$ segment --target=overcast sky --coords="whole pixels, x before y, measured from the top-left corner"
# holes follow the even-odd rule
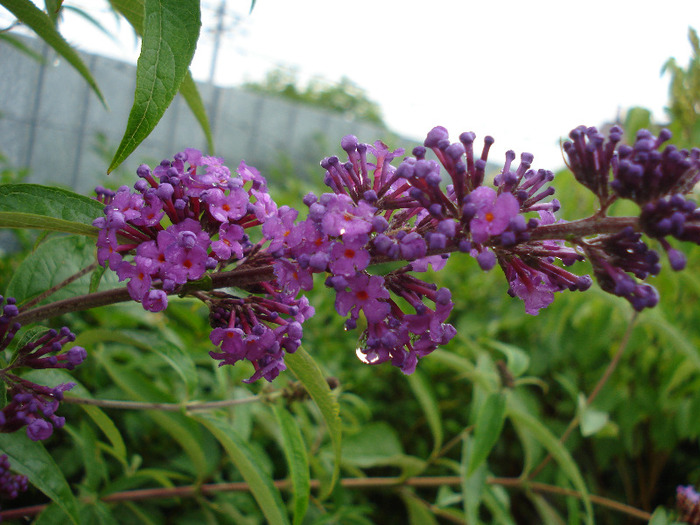
[[[478,140],[489,133],[496,139],[491,158],[501,160],[504,150],[529,151],[535,155],[534,166],[552,169],[562,165],[558,139],[578,124],[599,125],[634,105],[649,107],[657,118],[663,121],[670,77],[660,75],[663,64],[672,55],[684,67],[690,58],[689,25],[700,29],[700,0],[669,0],[659,3],[613,0],[566,1],[512,0],[461,1],[369,0],[341,1],[329,0],[259,0],[249,16],[250,0],[228,0],[226,24],[215,79],[219,85],[234,85],[246,80],[262,80],[266,71],[278,67],[297,69],[302,80],[317,76],[333,81],[347,75],[381,106],[387,124],[399,134],[419,140],[435,125],[447,126],[455,140],[461,131],[475,131]],[[125,22],[119,31],[100,0],[65,2],[85,8],[120,36],[117,45],[73,16],[67,17],[62,30],[69,40],[86,51],[96,51],[134,62],[139,52]],[[220,0],[203,0],[203,32],[192,68],[195,79],[206,80],[209,76],[216,20],[214,15]]]

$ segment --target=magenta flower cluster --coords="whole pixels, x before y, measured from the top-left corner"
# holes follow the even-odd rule
[[[680,514],[679,518],[681,522],[695,525],[700,524],[700,495],[693,486],[690,485],[686,486],[677,486],[676,504]]]
[[[271,381],[284,367],[284,352],[294,352],[301,342],[302,324],[314,311],[301,293],[314,287],[314,274],[325,274],[325,284],[336,292],[335,308],[349,330],[364,324],[357,353],[361,360],[372,365],[389,361],[406,373],[414,372],[417,361],[454,338],[455,328],[446,322],[453,307],[451,292],[417,276],[428,269],[441,270],[452,252],[468,253],[485,272],[499,264],[509,285],[508,293],[523,300],[526,312],[535,315],[553,301],[555,292],[587,290],[593,278],[574,274],[567,268],[587,258],[592,264],[595,277],[604,290],[625,298],[637,311],[657,304],[658,294],[645,280],[661,271],[660,257],[642,240],[642,233],[659,241],[675,270],[685,266],[681,252],[670,247],[666,236],[700,243],[699,216],[694,204],[685,197],[700,176],[700,154],[670,147],[658,152],[670,134],[664,130],[658,139],[642,130],[633,146],[622,145],[622,129],[614,127],[607,138],[592,128],[577,127],[564,147],[577,180],[597,194],[602,208],[595,216],[571,223],[556,218],[560,205],[551,186],[552,171],[532,169],[532,154],[508,152],[503,167],[491,183],[486,180],[487,158],[493,139],[486,136],[480,154],[475,153],[475,134],[463,133],[452,143],[445,128],[435,127],[424,142],[396,166],[391,163],[405,152],[389,150],[383,143],[363,144],[351,135],[340,143],[348,158],[328,157],[321,162],[330,192],[303,198],[308,211],[302,219],[292,207],[276,207],[259,172],[242,163],[233,177],[220,160],[189,149],[151,171],[142,165],[134,192],[123,186],[115,195],[100,189],[106,216],[93,223],[100,228],[98,257],[102,264],[108,263],[128,285],[130,295],[148,310],[159,311],[167,306],[167,295],[189,283],[234,268],[246,273],[245,292],[236,296],[220,292],[196,291],[209,307],[213,342],[219,348],[210,355],[226,365],[249,359],[256,369],[250,381],[263,377]],[[640,204],[640,218],[620,221],[605,212],[617,198],[629,198]],[[382,276],[372,271],[372,264],[393,261],[406,263]],[[260,240],[252,243],[248,228],[261,226]]]
[[[64,383],[52,388],[34,383],[13,373],[17,368],[31,368],[35,369],[60,368],[71,370],[82,363],[87,356],[85,349],[76,345],[64,352],[63,347],[75,340],[75,336],[66,326],[58,330],[51,329],[14,350],[12,362],[0,371],[0,379],[7,384],[9,401],[0,412],[0,432],[14,432],[25,426],[28,437],[35,441],[44,440],[52,435],[54,428],[62,428],[66,419],[55,414],[65,391],[69,390],[76,384]],[[21,327],[19,323],[11,320],[20,313],[13,298],[6,298],[0,318],[0,352],[8,347]],[[0,295],[0,306],[4,300]]]

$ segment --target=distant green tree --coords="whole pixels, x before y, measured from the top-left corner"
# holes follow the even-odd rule
[[[301,86],[296,71],[284,71],[279,69],[268,72],[264,80],[260,82],[249,82],[244,84],[244,88],[255,92],[276,95],[295,101],[340,113],[349,118],[369,122],[386,128],[379,105],[368,98],[365,90],[344,75],[337,83],[322,79],[313,79],[305,87]]]
[[[677,64],[675,58],[670,58],[664,66],[662,71],[670,73],[671,77],[669,105],[667,109],[672,124],[670,128],[673,133],[683,139],[687,144],[696,143],[700,137],[700,42],[696,30],[689,28],[689,38],[693,51],[693,55],[687,68],[683,68]]]

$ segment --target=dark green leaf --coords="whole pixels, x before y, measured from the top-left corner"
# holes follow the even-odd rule
[[[94,219],[103,215],[104,205],[95,200],[73,192],[53,187],[31,184],[9,184],[0,186],[0,217],[16,214],[20,217],[33,216],[43,219],[45,226],[37,225],[31,227],[53,230],[60,229],[51,227],[51,223],[58,220],[68,223],[76,223],[90,227],[86,230],[91,235],[97,236],[97,229],[91,226]],[[16,227],[6,225],[0,220],[0,227]]]
[[[24,431],[20,431],[13,433],[0,433],[0,450],[8,456],[13,470],[27,477],[29,482],[57,504],[67,514],[71,521],[77,525],[80,521],[78,515],[78,504],[62,472],[41,443],[30,440]]]
[[[205,134],[210,155],[214,153],[214,145],[213,138],[209,121],[204,104],[202,100],[199,92],[190,72],[188,71],[179,88],[181,93],[200,126]]]
[[[339,414],[339,405],[318,365],[301,346],[295,353],[286,355],[285,362],[288,367],[304,386],[307,391],[319,408],[327,426],[333,447],[335,459],[331,482],[322,497],[326,497],[330,492],[338,479],[342,449],[342,429]]]
[[[427,505],[407,490],[401,491],[401,497],[406,507],[409,525],[438,525],[437,521]]]
[[[467,473],[468,476],[475,472],[476,469],[481,466],[488,456],[499,437],[502,430],[505,419],[506,411],[506,396],[502,393],[492,393],[487,398],[479,412],[476,422],[472,447],[471,450],[472,455],[469,459],[469,467]]]
[[[284,525],[289,523],[279,490],[274,487],[272,479],[261,466],[252,450],[240,437],[228,421],[221,420],[209,415],[202,415],[195,417],[198,421],[208,428],[225,449],[230,459],[236,466],[240,473],[248,484],[252,493],[269,524],[274,525]]]
[[[112,7],[117,11],[123,15],[132,27],[138,36],[143,36],[144,15],[145,11],[144,0],[109,0]]]
[[[510,403],[507,408],[508,416],[516,423],[527,429],[537,440],[552,456],[559,465],[562,471],[572,483],[575,489],[581,493],[587,516],[587,523],[593,523],[593,512],[588,492],[581,473],[578,467],[568,451],[563,445],[551,432],[544,424],[530,414],[516,407]]]
[[[95,245],[86,238],[77,236],[62,236],[50,239],[43,243],[23,261],[14,273],[7,287],[6,294],[15,298],[19,304],[46,291],[95,262]],[[90,276],[86,274],[50,295],[46,300],[53,301],[88,293]]]
[[[144,411],[179,444],[190,459],[197,475],[201,480],[211,471],[207,461],[207,455],[204,448],[206,444],[201,436],[201,429],[189,418],[181,414],[152,410]],[[158,388],[142,374],[135,370],[121,365],[97,352],[97,357],[104,361],[104,367],[114,382],[135,401],[162,403],[171,403],[175,401],[171,396]]]
[[[120,165],[153,130],[172,101],[186,75],[195,50],[200,28],[200,6],[198,0],[146,0],[141,53],[137,64],[136,87],[134,102],[128,119],[127,128],[108,170],[110,172]]]
[[[96,82],[78,54],[55,28],[53,22],[49,16],[38,8],[30,0],[0,0],[0,4],[6,8],[24,24],[30,28],[60,55],[66,59],[89,84],[104,106],[108,107]]]
[[[310,496],[310,477],[308,457],[305,444],[299,426],[287,408],[281,402],[272,406],[279,425],[282,437],[282,442],[289,469],[289,476],[292,484],[294,516],[293,525],[300,525],[306,513]]]

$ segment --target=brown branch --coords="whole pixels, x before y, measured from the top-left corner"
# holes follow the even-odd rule
[[[194,497],[198,495],[211,495],[222,492],[246,492],[251,489],[246,482],[207,484],[199,486],[195,485],[167,488],[143,489],[113,493],[100,499],[104,502],[141,501],[145,500],[178,497]],[[415,477],[402,480],[396,477],[348,478],[340,480],[342,487],[359,489],[374,488],[394,488],[404,486],[423,488],[434,488],[444,486],[459,486],[463,479],[458,476],[437,476],[435,477]],[[488,484],[520,489],[524,489],[583,499],[583,494],[577,491],[552,485],[524,480],[520,478],[504,478],[490,477],[485,480]],[[636,518],[647,521],[651,518],[651,514],[631,506],[610,499],[595,495],[589,495],[589,499],[593,503]],[[2,511],[0,515],[1,519],[12,519],[36,515],[43,511],[48,505],[37,505],[29,507]],[[291,483],[286,480],[273,481],[274,486],[281,490],[291,490]],[[311,488],[318,489],[320,485],[320,480],[311,480]]]

